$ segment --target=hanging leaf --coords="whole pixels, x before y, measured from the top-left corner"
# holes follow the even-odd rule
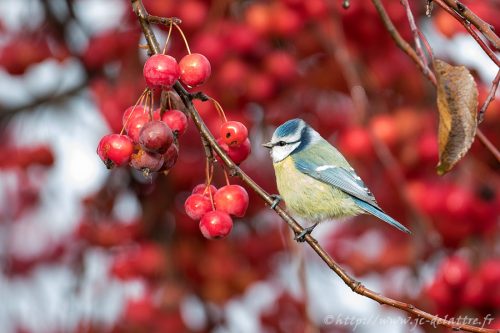
[[[477,126],[476,116],[478,104],[478,92],[476,84],[468,69],[463,66],[453,66],[441,60],[435,59],[433,65],[437,80],[437,103],[439,114],[439,126],[438,130],[439,144],[439,162],[437,166],[437,174],[442,175],[449,171],[466,153],[469,149],[474,139]]]

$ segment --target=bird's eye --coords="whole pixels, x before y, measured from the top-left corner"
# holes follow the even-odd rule
[[[286,145],[286,142],[282,141],[280,141],[276,144],[279,146],[281,146],[281,147]]]

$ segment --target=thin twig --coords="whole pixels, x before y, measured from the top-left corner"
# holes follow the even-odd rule
[[[500,71],[499,69],[495,78],[492,83],[489,93],[480,110],[478,114],[478,124],[480,124],[484,119],[484,117],[486,110],[491,102],[495,97],[496,91],[498,87],[500,79]]]
[[[404,8],[405,8],[408,20],[414,39],[415,44],[415,48],[422,61],[428,69],[428,65],[427,60],[420,41],[420,37],[419,30],[416,25],[414,17],[412,13],[410,5],[408,1],[409,0],[400,0]]]
[[[500,50],[500,39],[493,30],[492,26],[483,20],[473,12],[467,8],[464,4],[459,1],[455,0],[439,0],[434,2],[438,3],[441,6],[440,2],[444,2],[448,7],[453,9],[456,13],[463,17],[463,21],[469,22],[477,28],[488,40],[496,50]]]
[[[167,25],[179,24],[183,22],[182,21],[180,18],[174,17],[168,18],[160,17],[148,14],[146,18],[148,22],[156,24]]]
[[[305,241],[330,268],[355,292],[363,296],[373,299],[381,304],[385,304],[405,311],[427,320],[433,323],[456,330],[484,333],[500,333],[499,331],[471,326],[444,319],[426,312],[417,308],[410,304],[392,299],[374,292],[364,286],[346,273],[344,269],[335,262],[331,257],[309,233],[305,237]],[[222,162],[229,171],[232,176],[237,176],[258,195],[259,195],[266,204],[270,205],[274,202],[274,198],[264,190],[234,163],[217,143],[215,139],[208,129],[197,111],[191,101],[192,97],[180,83],[176,82],[173,88],[179,95],[183,101],[187,110],[200,134],[210,145],[215,152],[219,155]],[[155,53],[159,53],[159,45],[150,26],[146,19],[147,15],[141,0],[131,0],[134,11],[137,16],[146,39],[150,48],[150,52]],[[280,205],[276,205],[274,209],[277,214],[286,222],[295,234],[300,233],[305,229],[295,221]]]
[[[373,3],[386,28],[386,29],[395,41],[397,46],[401,49],[415,62],[422,72],[435,86],[437,82],[434,73],[426,66],[422,60],[411,46],[411,45],[407,43],[399,33],[389,16],[383,5],[380,0],[372,0],[372,4]]]
[[[500,161],[500,153],[489,139],[478,129],[476,135],[487,149],[490,150],[499,163]]]
[[[486,44],[480,37],[471,27],[469,21],[454,10],[447,6],[444,0],[434,0],[435,2],[462,24],[469,33],[475,40],[495,64],[500,67],[500,61],[493,51]]]
[[[68,97],[73,96],[84,90],[87,86],[89,81],[88,79],[84,79],[76,85],[68,90],[56,93],[57,92],[52,92],[44,96],[39,97],[34,99],[26,104],[10,107],[11,108],[2,106],[0,113],[0,119],[8,117],[18,112],[31,110],[44,104],[51,103],[56,103],[61,101]]]

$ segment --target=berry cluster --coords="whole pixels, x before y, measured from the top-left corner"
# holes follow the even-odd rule
[[[205,238],[212,239],[223,238],[229,234],[233,226],[231,215],[235,217],[244,217],[249,203],[249,198],[248,194],[244,188],[238,185],[227,185],[217,189],[214,185],[199,184],[193,189],[192,193],[186,200],[184,206],[187,215],[194,220],[199,220],[199,228]]]
[[[179,153],[178,138],[184,134],[187,128],[187,118],[185,114],[172,106],[179,97],[171,88],[178,82],[189,87],[196,87],[206,82],[211,73],[210,63],[204,55],[197,53],[191,53],[185,37],[179,28],[189,53],[178,62],[174,57],[164,54],[156,54],[147,59],[143,68],[143,74],[147,87],[135,105],[127,108],[122,115],[122,130],[120,134],[110,134],[103,137],[99,143],[97,150],[98,155],[108,168],[119,167],[128,164],[132,167],[143,172],[144,176],[149,176],[153,172],[168,172],[176,163]],[[243,217],[248,207],[249,197],[245,189],[238,185],[227,185],[218,189],[210,185],[214,170],[208,166],[214,162],[207,159],[207,176],[206,184],[197,185],[185,203],[185,210],[189,217],[200,221],[199,228],[206,238],[212,239],[226,237],[233,227],[232,217]],[[252,150],[246,126],[239,121],[228,121],[219,103],[209,97],[223,121],[217,142],[235,164],[239,164],[247,158]],[[154,92],[166,92],[168,111],[160,108],[153,111],[153,100]],[[217,154],[216,159],[221,159]]]
[[[177,161],[179,149],[177,138],[183,134],[187,128],[187,118],[184,113],[175,109],[166,110],[163,114],[159,108],[152,113],[150,108],[140,106],[132,106],[125,110],[123,117],[123,128],[127,134],[113,134],[105,135],[100,141],[97,150],[98,155],[108,168],[116,166],[122,166],[128,163],[134,168],[142,171],[146,177],[152,172],[169,171]]]
[[[146,177],[152,172],[169,171],[177,161],[179,149],[177,138],[187,130],[187,118],[184,113],[176,109],[164,110],[160,108],[153,112],[153,91],[168,91],[169,103],[171,107],[170,97],[175,93],[170,89],[179,80],[184,84],[191,87],[203,84],[209,77],[211,73],[210,64],[206,57],[201,54],[189,52],[179,63],[174,57],[164,54],[156,54],[147,59],[143,68],[143,75],[148,87],[141,96],[140,101],[146,97],[145,105],[134,105],[125,110],[122,120],[122,133],[106,135],[100,141],[97,149],[97,153],[108,168],[124,165],[128,163],[134,168],[142,171]],[[125,130],[126,135],[122,134]]]

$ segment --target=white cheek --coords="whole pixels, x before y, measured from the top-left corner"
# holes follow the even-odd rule
[[[271,154],[274,163],[280,162],[281,161],[287,157],[298,147],[300,143],[293,143],[295,144],[283,146],[285,147],[276,146],[272,149]]]

